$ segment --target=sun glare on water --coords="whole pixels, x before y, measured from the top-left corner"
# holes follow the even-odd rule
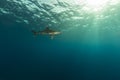
[[[93,12],[91,11],[95,12],[99,12],[102,11],[107,8],[107,7],[111,5],[115,5],[119,3],[119,0],[65,0],[65,1],[70,3],[74,5],[75,5],[79,6],[78,5],[82,6],[83,10],[88,11],[88,12],[90,11]]]
[[[107,0],[86,0],[87,5],[93,7],[103,6],[107,4],[106,3],[109,1]]]
[[[83,4],[81,5],[85,5],[83,6],[86,11],[97,11],[95,12],[100,11],[106,7],[107,7],[107,4],[111,1],[109,0],[73,0],[75,4],[79,5]],[[111,0],[113,1],[115,0]]]
[[[86,0],[85,5],[87,7],[93,11],[97,11],[95,12],[103,10],[107,5],[108,1],[109,0]]]

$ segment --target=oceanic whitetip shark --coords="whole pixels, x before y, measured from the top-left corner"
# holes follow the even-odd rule
[[[38,31],[32,30],[32,33],[36,36],[40,34],[45,35],[49,35],[52,40],[56,34],[57,35],[58,35],[62,32],[54,30],[53,30],[48,27],[47,26],[44,30],[40,31]]]

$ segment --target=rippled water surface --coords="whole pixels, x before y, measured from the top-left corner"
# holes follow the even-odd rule
[[[0,80],[120,80],[120,40],[120,1],[118,0],[61,0],[0,0]],[[43,30],[47,25],[52,29],[54,29],[62,34],[55,36],[52,41],[49,36],[39,35],[35,37],[30,30],[37,30],[35,31]]]

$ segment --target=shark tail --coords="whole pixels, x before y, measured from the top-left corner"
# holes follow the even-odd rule
[[[35,36],[39,35],[37,34],[39,33],[33,30],[32,31],[33,35]]]

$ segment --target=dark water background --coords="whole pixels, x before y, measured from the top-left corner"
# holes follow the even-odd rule
[[[113,27],[114,29],[115,27],[118,32],[117,36],[113,33],[117,31],[108,30],[100,31],[99,38],[96,38],[96,34],[95,36],[94,33],[86,31],[87,32],[83,32],[87,34],[91,33],[92,34],[86,36],[80,32],[80,34],[78,34],[79,32],[78,28],[64,33],[61,35],[54,37],[56,38],[52,40],[47,36],[43,36],[33,37],[33,35],[30,30],[29,25],[31,28],[31,26],[35,27],[37,26],[41,27],[46,25],[47,24],[51,23],[52,25],[56,25],[60,22],[59,20],[57,21],[57,16],[52,16],[56,21],[57,23],[52,23],[48,21],[43,21],[38,19],[39,22],[37,22],[33,19],[30,16],[34,13],[27,11],[27,10],[25,6],[27,4],[22,4],[25,8],[23,9],[26,9],[26,13],[23,11],[20,12],[24,14],[19,14],[19,9],[15,8],[17,10],[11,10],[12,13],[10,15],[5,13],[5,14],[0,13],[0,80],[120,80],[120,45],[119,40],[120,42],[119,28],[116,28],[120,26],[119,21],[119,12],[118,8],[114,8],[116,9],[114,13],[118,14],[114,16],[113,17],[109,12],[104,14],[107,15],[111,15],[110,18],[103,20],[105,21],[100,20],[103,24],[98,23],[100,24],[100,30],[102,26],[103,28],[107,26],[109,26],[109,28]],[[90,23],[89,27],[91,27],[92,22],[91,17],[90,18],[90,19],[86,21],[85,19],[81,20],[83,23],[76,20],[77,21],[72,21],[67,24],[63,20],[64,24],[64,26],[62,23],[62,27],[64,30],[65,25],[67,25],[72,22],[74,23],[72,26],[77,23],[77,24],[80,23],[80,31],[85,30],[81,26],[85,24]],[[22,17],[28,20],[29,21],[33,21],[33,23],[27,24],[14,22],[21,17]],[[17,5],[15,6],[19,8],[18,3],[13,3],[8,0],[7,1],[9,2],[7,8],[5,8],[5,11],[11,9],[12,5]],[[4,9],[3,5],[7,3],[4,2],[4,4],[0,6]],[[85,16],[83,17],[90,16],[85,14]],[[46,6],[44,9],[47,10]],[[45,18],[47,17],[45,13]],[[19,17],[14,16],[16,15],[19,16]],[[109,23],[104,23],[106,21]],[[40,21],[41,23],[37,25]],[[117,6],[113,6],[111,7],[115,7]],[[64,7],[65,5],[61,6]],[[52,12],[49,13],[53,14]],[[3,2],[3,0],[0,1]],[[10,7],[9,5],[10,2]],[[48,10],[49,12],[49,7]]]
[[[23,25],[18,24],[4,25],[1,22],[0,29],[0,34],[1,38],[0,39],[0,80],[119,80],[120,78],[120,54],[119,46],[114,45],[109,43],[107,44],[102,43],[98,45],[78,43],[77,41],[70,41],[57,39],[51,40],[47,37],[48,38],[43,38],[39,37],[35,38],[33,37],[31,32]]]

